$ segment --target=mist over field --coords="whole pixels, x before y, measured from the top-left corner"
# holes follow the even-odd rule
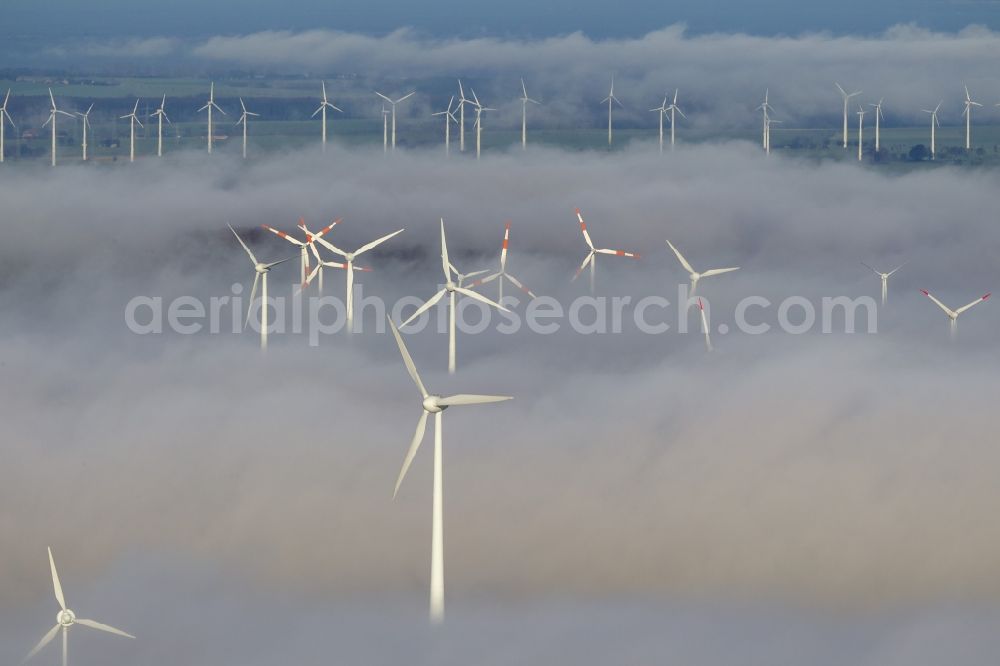
[[[956,344],[949,344],[947,318],[917,290],[924,287],[955,308],[997,287],[996,170],[942,169],[891,176],[855,165],[765,157],[750,143],[722,142],[682,148],[664,159],[642,148],[613,154],[538,149],[493,154],[479,163],[430,151],[287,152],[251,163],[184,152],[129,168],[21,167],[0,176],[4,240],[0,249],[0,364],[4,457],[0,470],[0,661],[20,660],[56,614],[44,549],[52,545],[71,608],[139,635],[134,643],[75,630],[71,658],[78,663],[435,663],[648,663],[665,655],[692,664],[980,664],[999,647],[994,631],[1000,606],[1000,528],[992,517],[999,498],[993,417],[1000,311],[991,300],[961,316]],[[345,335],[274,334],[264,356],[253,333],[135,335],[126,328],[125,306],[133,297],[228,296],[240,282],[245,296],[253,270],[225,223],[240,229],[263,261],[294,256],[297,248],[258,228],[265,223],[290,231],[300,215],[315,229],[343,216],[329,239],[347,250],[404,226],[407,231],[364,258],[363,294],[388,300],[431,296],[441,279],[437,224],[444,217],[452,259],[464,271],[497,266],[504,221],[512,220],[509,270],[536,292],[568,305],[587,292],[586,278],[569,281],[587,251],[572,210],[581,207],[596,245],[641,252],[641,260],[598,257],[598,296],[630,296],[622,332],[585,335],[573,331],[458,334],[458,375],[445,374],[447,338],[430,327],[405,339],[432,392],[508,393],[512,403],[450,410],[444,420],[447,626],[428,632],[425,611],[430,527],[430,446],[425,443],[395,503],[391,491],[421,406],[394,344],[372,307],[362,315],[365,333]],[[879,281],[859,261],[888,269],[902,263],[873,333],[857,333],[782,333],[774,311],[787,297],[879,296]],[[674,303],[686,276],[664,242],[669,237],[698,269],[741,265],[740,272],[704,280],[698,290],[711,304],[714,352],[706,355],[694,313],[688,334],[679,334],[676,306],[649,315],[672,326],[668,333],[647,336],[628,323],[640,297],[660,295]],[[762,336],[735,332],[733,311],[749,295],[772,302],[753,316],[773,329]],[[291,296],[299,268],[293,259],[271,272],[271,296]],[[342,272],[330,270],[324,293],[343,296]]]

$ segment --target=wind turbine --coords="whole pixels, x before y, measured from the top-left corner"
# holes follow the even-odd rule
[[[702,299],[699,296],[698,302],[703,330],[705,338],[706,349],[709,353],[713,351],[710,335],[710,331],[706,313]]]
[[[781,124],[785,121],[778,120],[768,117],[765,122],[766,122],[766,129],[765,133],[766,139],[766,144],[765,149],[768,156],[771,152],[771,125],[776,124]]]
[[[470,89],[472,94],[476,110],[475,121],[474,125],[476,132],[476,159],[480,159],[481,147],[481,132],[482,126],[481,121],[482,113],[486,111],[493,111],[497,109],[485,107],[479,102],[474,90]]]
[[[332,252],[346,259],[346,312],[347,328],[349,332],[353,332],[353,296],[354,278],[353,274],[355,270],[368,271],[372,269],[355,267],[354,262],[357,257],[381,244],[404,231],[403,228],[370,242],[351,252],[345,252],[321,237],[316,237],[317,241]]]
[[[882,105],[883,99],[880,99],[877,104],[868,104],[874,108],[875,118],[875,152],[880,153],[880,123],[884,118],[882,110]]]
[[[268,309],[267,280],[270,269],[295,257],[289,257],[275,262],[267,263],[259,262],[249,248],[231,225],[227,225],[236,237],[240,244],[246,252],[254,266],[255,274],[253,285],[248,305],[247,317],[244,326],[244,330],[248,324],[257,289],[258,281],[262,282],[261,320],[260,341],[261,349],[267,349],[268,327]]]
[[[444,116],[445,126],[445,139],[446,155],[450,155],[450,122],[454,121],[457,123],[458,121],[452,112],[452,107],[455,99],[453,95],[446,110],[430,114],[433,116]]]
[[[858,161],[862,161],[863,157],[863,120],[866,112],[863,106],[859,105],[858,118],[859,116],[858,143]]]
[[[762,146],[768,153],[770,144],[769,137],[770,128],[769,113],[774,108],[769,105],[769,88],[765,90],[764,102],[755,110],[761,110],[763,114]]]
[[[676,114],[678,113],[686,119],[686,116],[677,104],[679,90],[675,89],[672,103],[665,109],[670,112],[670,123],[671,149],[673,150],[675,146],[675,142]]]
[[[638,253],[627,252],[622,250],[606,249],[597,249],[593,244],[586,227],[580,209],[576,207],[575,212],[578,219],[583,237],[589,249],[588,253],[575,274],[572,280],[576,280],[583,271],[589,264],[590,270],[590,290],[593,295],[595,288],[596,254],[603,254],[619,256],[636,259],[641,258]]]
[[[217,110],[224,115],[228,115],[214,102],[214,82],[211,82],[210,96],[206,104],[197,111],[199,112],[207,110],[207,122],[208,126],[207,147],[208,154],[212,153],[214,138],[213,113],[213,108]]]
[[[464,89],[461,80],[458,78],[459,94],[459,101],[458,106],[459,110],[460,142],[460,152],[465,152],[465,134],[464,113],[464,109],[467,104],[471,104],[471,101],[464,96]]]
[[[860,95],[862,91],[856,91],[848,94],[840,85],[841,84],[834,82],[843,97],[843,148],[846,149],[848,145],[848,108],[850,99],[855,96]]]
[[[165,119],[168,124],[172,124],[165,112],[165,93],[162,98],[160,107],[150,115],[157,117],[158,124],[157,141],[157,156],[162,158],[163,138],[163,122]]]
[[[938,112],[943,102],[942,100],[935,108],[934,110],[930,110],[924,109],[923,112],[930,114],[931,118],[931,147],[930,145],[932,159],[934,159],[936,152],[936,130],[940,125],[938,117]]]
[[[55,626],[46,634],[24,659],[25,662],[30,659],[54,639],[61,629],[62,635],[62,666],[67,666],[68,660],[68,631],[75,625],[86,627],[128,638],[134,639],[135,636],[105,624],[92,620],[78,618],[74,612],[67,607],[51,549],[48,547],[48,552],[55,597],[61,609],[57,615]]]
[[[136,116],[139,100],[138,98],[133,111],[129,114],[120,117],[120,119],[130,119],[130,162],[134,162],[135,152],[135,125],[138,124],[141,128],[143,126]]]
[[[56,149],[57,143],[56,118],[59,113],[71,118],[75,117],[71,114],[57,108],[51,88],[49,88],[49,92],[51,104],[50,113],[48,119],[42,126],[51,124],[51,165],[56,167],[57,159],[57,151]]]
[[[377,95],[390,103],[391,107],[392,123],[392,130],[391,134],[392,136],[391,147],[394,152],[396,145],[396,105],[415,94],[415,91],[408,94],[394,101],[382,93],[376,91]]]
[[[404,327],[440,301],[447,294],[449,298],[449,348],[448,369],[450,374],[454,374],[456,369],[456,316],[457,294],[462,294],[505,312],[510,312],[507,308],[470,289],[462,286],[454,281],[452,275],[453,269],[449,260],[443,218],[441,224],[441,255],[442,265],[445,281],[443,288],[435,294],[422,305],[406,320],[400,326]]]
[[[444,397],[428,392],[419,376],[415,365],[394,323],[387,316],[388,322],[398,346],[408,373],[420,392],[423,410],[418,420],[415,432],[395,485],[393,497],[397,496],[401,484],[423,440],[428,416],[433,413],[435,427],[433,470],[430,600],[429,612],[431,623],[440,624],[444,618],[443,497],[443,468],[442,451],[443,447],[442,412],[450,406],[485,404],[512,400],[512,396],[461,394]]]
[[[317,249],[314,241],[320,238],[328,232],[335,226],[343,220],[340,218],[336,219],[329,225],[315,234],[309,231],[305,223],[304,219],[300,217],[298,226],[305,234],[309,248],[319,264],[306,278],[299,291],[310,284],[312,279],[318,273],[319,278],[318,285],[318,290],[321,295],[323,291],[324,281],[323,268],[328,267],[342,269],[346,268],[346,265],[335,262],[324,261],[321,257]]]
[[[983,107],[981,104],[972,100],[967,86],[965,86],[965,92],[966,96],[965,103],[965,108],[963,114],[966,118],[966,150],[971,150],[971,115],[973,106]]]
[[[241,96],[239,99],[242,111],[240,118],[236,124],[238,125],[242,124],[243,128],[242,145],[242,156],[244,160],[247,158],[247,146],[248,124],[248,117],[259,117],[260,114],[249,112],[246,108]]]
[[[526,109],[529,102],[538,105],[541,103],[527,96],[526,87],[523,78],[521,78],[522,89],[523,95],[521,99],[522,103],[522,127],[521,138],[522,150],[526,149],[527,130],[526,129]]]
[[[326,153],[327,139],[327,108],[331,109],[335,111],[343,113],[341,109],[332,104],[328,99],[324,81],[322,81],[322,101],[319,107],[314,112],[311,117],[315,117],[317,114],[321,114],[322,134],[322,151]]]
[[[10,96],[10,88],[8,88],[3,104],[0,108],[0,163],[5,162],[5,157],[4,153],[5,149],[5,119],[10,123],[12,127],[15,127],[14,123],[7,110],[7,106]]]
[[[613,103],[616,103],[620,106],[624,107],[614,94],[614,77],[612,74],[609,96],[602,101],[602,105],[605,101],[608,105],[608,145],[611,146],[613,137],[612,132],[612,113]]]
[[[82,124],[82,159],[84,162],[88,160],[88,131],[90,128],[89,116],[93,108],[94,104],[91,104],[87,111],[84,113],[77,113],[81,120]],[[2,118],[0,118],[0,122],[2,122]]]
[[[926,290],[919,290],[939,307],[943,310],[950,320],[950,337],[954,340],[957,330],[957,317],[981,302],[985,301],[991,296],[991,292],[986,294],[980,298],[956,310],[952,310],[946,306],[940,301]]]
[[[732,267],[708,270],[700,273],[694,270],[690,264],[673,244],[668,239],[666,242],[673,252],[684,269],[688,271],[690,280],[691,287],[690,294],[694,296],[697,286],[697,284],[700,279],[739,270],[739,267]]]
[[[905,263],[886,273],[877,270],[866,263],[861,262],[863,266],[868,268],[880,277],[882,285],[882,305],[885,306],[887,301],[887,297],[888,287],[887,288],[888,278],[891,276],[905,265]]]
[[[664,147],[664,118],[667,111],[667,97],[665,96],[660,107],[650,109],[650,112],[659,112],[659,151],[662,155]]]
[[[477,287],[495,280],[499,279],[498,286],[498,297],[497,302],[502,304],[503,298],[503,289],[504,279],[508,280],[516,287],[533,298],[536,297],[534,293],[506,270],[506,265],[509,243],[509,232],[511,223],[506,221],[504,235],[500,257],[500,270],[496,273],[475,282],[472,287]]]
[[[260,226],[300,248],[300,270],[301,284],[307,284],[307,276],[309,272],[310,264],[309,251],[311,247],[313,252],[319,258],[314,246],[315,241],[320,238],[342,221],[339,217],[329,225],[317,233],[312,234],[306,229],[303,218],[300,218],[298,227],[305,233],[306,240],[301,241],[284,232],[265,224]],[[322,281],[320,284],[322,288]]]

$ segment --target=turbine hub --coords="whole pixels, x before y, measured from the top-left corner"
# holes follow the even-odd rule
[[[423,406],[424,410],[430,413],[438,413],[447,408],[447,405],[443,406],[437,403],[441,396],[434,395],[430,395],[423,399]]]
[[[65,610],[61,610],[57,615],[57,623],[64,627],[68,627],[74,624],[76,620],[76,616],[72,610],[67,609]]]
[[[263,263],[259,263],[255,265],[255,270],[259,273],[265,273],[269,270],[267,266]]]
[[[457,285],[455,283],[448,281],[450,282],[446,283],[445,288],[449,293],[455,291]]]

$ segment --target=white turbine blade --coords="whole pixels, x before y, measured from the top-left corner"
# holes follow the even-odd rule
[[[314,241],[320,243],[329,250],[341,256],[346,257],[347,253],[333,245],[328,241],[324,238],[317,236],[314,236]]]
[[[406,368],[409,374],[419,390],[422,397],[426,398],[428,394],[420,378],[415,365],[401,337],[397,328],[390,318],[387,317],[391,330],[396,341]]]
[[[43,648],[54,639],[61,627],[58,623],[46,633],[36,646],[30,651],[23,661],[25,662],[29,660],[39,652]]]
[[[207,104],[202,107],[198,109],[198,113],[199,112],[203,111],[209,108],[209,105]]]
[[[513,276],[504,272],[504,276],[513,284],[525,293],[533,298],[537,297],[533,292]]]
[[[699,297],[699,306],[703,330],[705,337],[706,348],[709,352],[713,351],[710,336],[710,332],[706,314],[702,300]]]
[[[483,270],[475,271],[461,276],[463,280],[466,279],[487,273],[488,269]]]
[[[870,269],[872,272],[881,277],[881,272],[877,270],[873,267],[864,262],[861,262],[862,265]]]
[[[403,232],[405,229],[401,229],[368,243],[360,248],[355,252],[355,256],[360,255],[372,249],[382,243]]]
[[[630,252],[622,250],[612,249],[596,249],[595,252],[607,255],[619,256],[629,258],[639,259],[640,255],[637,253]]]
[[[474,282],[472,286],[477,287],[489,283],[505,274],[498,272],[481,279]]]
[[[712,269],[701,273],[701,277],[708,277],[722,274],[734,271],[739,270],[739,267],[727,267],[729,268]]]
[[[309,117],[314,117],[322,111],[325,107],[325,105],[320,105],[320,107]]]
[[[319,272],[323,268],[324,264],[321,260],[311,271],[305,278],[301,285],[300,284],[296,291],[296,295],[302,293],[305,289],[311,283],[313,279]]]
[[[504,312],[511,312],[507,308],[500,304],[479,293],[463,287],[456,287],[455,291],[469,297],[496,308]]]
[[[925,290],[921,290],[921,292],[937,305],[943,311],[950,316],[954,314],[952,311],[934,296]]]
[[[571,281],[575,281],[579,276],[587,267],[594,259],[595,255],[595,251],[591,250],[585,258],[585,259],[581,264]]]
[[[105,632],[110,633],[129,638],[136,638],[133,635],[105,624],[100,623],[93,620],[85,619],[76,619],[76,624],[77,624]]]
[[[528,94],[527,96],[526,87],[523,78],[521,78],[520,81],[522,86],[523,96],[524,99],[528,99]]]
[[[50,562],[50,566],[53,584],[55,596],[62,609],[66,611],[66,605],[64,596],[51,548],[48,548],[48,553]]]
[[[413,95],[414,95],[416,91],[414,91],[396,100],[397,104],[407,99]]]
[[[667,244],[672,250],[683,267],[690,273],[695,273],[695,271],[684,257],[671,242],[667,240]]]
[[[438,292],[422,305],[406,320],[400,324],[400,327],[404,327],[432,307],[443,298],[447,292],[446,288]]]
[[[250,297],[248,304],[248,309],[247,314],[244,325],[244,331],[248,324],[250,316],[252,311],[252,307],[257,291],[258,284],[260,277],[260,273],[255,271],[255,275]]]
[[[583,236],[588,246],[592,250],[594,250],[594,246],[587,230],[586,225],[582,217],[582,213],[578,207],[575,211],[577,216]]]
[[[343,113],[342,109],[332,104],[328,104],[329,107],[335,111]]]
[[[422,442],[424,435],[429,412],[423,409],[417,424],[414,436],[408,449],[394,488],[393,497],[395,500],[402,482]]]
[[[989,292],[980,298],[956,310],[956,315],[959,315],[973,307],[978,304],[989,299],[991,295]]]
[[[686,115],[683,112],[680,108],[675,106],[676,111],[684,118],[687,119]]]
[[[835,85],[841,93],[842,95],[847,96],[847,93],[839,83],[835,82]]]
[[[438,404],[444,406],[487,404],[512,400],[513,396],[484,395],[466,394],[459,394],[438,399]]]
[[[48,91],[50,96],[51,106],[55,110],[56,106],[51,88],[49,88]]]
[[[258,261],[252,252],[235,230],[233,228],[231,225],[227,224],[230,229],[250,258],[252,262],[256,265]]]
[[[383,94],[377,91],[374,93],[388,102],[392,105],[396,104],[390,99],[390,98]]]
[[[906,261],[888,273],[887,276],[891,276],[896,272],[906,265]]]
[[[290,236],[287,233],[277,229],[265,224],[260,225],[265,229],[268,230],[289,242],[301,247],[305,246],[306,243]]]
[[[269,269],[273,267],[281,264],[296,258],[301,258],[301,255],[297,255],[289,257],[277,261],[265,264],[265,268]]]
[[[445,277],[449,283],[451,280],[451,265],[449,260],[443,219],[442,217],[440,222],[441,242],[441,254],[442,266]]]

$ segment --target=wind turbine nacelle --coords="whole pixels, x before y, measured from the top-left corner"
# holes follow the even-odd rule
[[[430,395],[423,399],[423,406],[424,410],[430,413],[439,413],[447,409],[448,405],[439,405],[438,402],[441,396]]]
[[[64,627],[68,627],[74,624],[76,620],[75,614],[72,610],[66,609],[60,611],[57,615],[57,623]]]

